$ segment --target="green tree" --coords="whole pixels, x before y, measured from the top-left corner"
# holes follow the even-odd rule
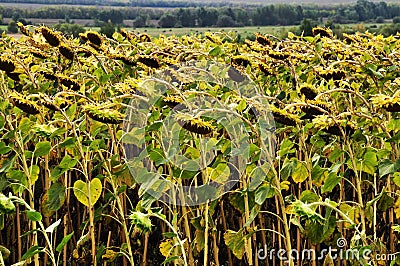
[[[101,33],[105,35],[109,38],[111,38],[115,31],[115,27],[113,23],[109,21],[109,22],[102,25],[100,29],[100,33]]]
[[[61,23],[54,25],[54,28],[60,31],[69,36],[79,37],[79,33],[81,33],[85,32],[85,28],[82,26],[75,23],[71,24],[67,23]]]
[[[147,25],[148,16],[142,14],[138,16],[134,19],[133,23],[133,27],[146,27]]]
[[[174,27],[177,22],[177,20],[175,16],[171,14],[167,13],[169,14],[164,14],[160,19],[158,23],[160,27],[165,28],[169,28]]]
[[[11,20],[8,25],[7,28],[8,33],[18,33],[18,28],[16,22],[13,20]]]

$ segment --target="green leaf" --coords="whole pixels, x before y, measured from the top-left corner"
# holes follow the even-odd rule
[[[296,152],[294,148],[293,150],[294,144],[290,139],[286,138],[281,142],[280,149],[278,152],[279,157],[281,158],[288,154]]]
[[[37,222],[42,220],[42,216],[39,212],[35,211],[28,211],[27,214],[27,216],[29,220]]]
[[[49,154],[49,153],[51,149],[51,143],[49,141],[45,141],[43,142],[38,142],[35,146],[34,154],[36,158],[37,157],[43,156]]]
[[[65,192],[66,188],[60,183],[56,182],[51,185],[51,186],[48,191],[44,194],[42,202],[42,210],[43,214],[47,217],[51,216],[54,212],[61,208],[61,207],[64,203],[65,199]]]
[[[44,248],[36,245],[37,246],[33,246],[30,248],[28,250],[21,258],[21,260],[25,260],[31,258],[35,255],[39,253],[44,251]]]
[[[306,190],[302,192],[300,196],[300,201],[305,202],[303,203],[307,203],[318,202],[320,199],[320,197],[315,193],[309,190]]]
[[[74,182],[73,191],[75,195],[79,202],[80,202],[86,206],[89,207],[89,200],[88,195],[89,195],[88,191],[88,187],[87,183],[86,183],[81,180],[78,180]],[[93,178],[89,185],[90,199],[92,207],[96,203],[100,196],[102,191],[102,184],[99,178]]]
[[[212,56],[218,56],[221,52],[222,50],[220,46],[217,46],[213,48],[209,51],[209,55]]]
[[[74,233],[75,232],[73,232],[69,234],[64,237],[61,242],[57,245],[56,250],[57,252],[61,252],[62,251],[64,247],[67,243],[72,237]]]
[[[228,231],[224,233],[224,239],[225,243],[233,253],[239,260],[241,260],[244,254],[245,250],[245,243],[246,239],[242,231],[237,232],[230,230],[226,230]]]
[[[33,184],[37,181],[39,176],[40,170],[39,166],[35,165],[31,165],[33,166],[29,169],[30,171],[30,178],[31,184]]]
[[[322,194],[323,193],[327,193],[332,191],[335,186],[339,184],[342,178],[334,172],[330,172],[332,173],[329,173],[328,177],[325,181],[321,189]]]
[[[51,181],[57,181],[58,178],[67,171],[71,169],[77,164],[78,160],[74,158],[72,158],[68,154],[64,156],[59,165],[60,166],[57,166],[51,171],[50,178]]]
[[[11,151],[11,148],[4,143],[5,142],[0,142],[0,154],[2,155],[7,153]]]
[[[296,166],[292,175],[292,178],[295,183],[300,183],[306,180],[309,175],[307,167],[305,163],[305,162],[298,161]]]
[[[276,192],[274,188],[273,188],[268,184],[263,184],[256,190],[255,195],[255,201],[258,205],[262,205],[265,201],[267,198],[271,198],[275,196],[276,194]]]
[[[400,172],[395,172],[393,175],[393,182],[398,186],[400,186]]]
[[[322,243],[324,241],[330,237],[335,230],[336,226],[336,218],[333,216],[328,216],[330,217],[326,219],[324,224],[320,224],[319,222],[308,220],[305,225],[305,231],[310,240],[314,245]]]
[[[390,160],[386,159],[383,159],[380,163],[378,168],[379,172],[379,176],[382,177],[388,174],[391,174],[395,172],[400,169],[400,160],[399,160],[396,162],[395,163]]]

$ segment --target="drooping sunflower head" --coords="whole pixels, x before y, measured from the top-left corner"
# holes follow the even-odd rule
[[[0,70],[2,70],[6,72],[12,72],[14,71],[16,67],[14,63],[10,59],[5,56],[1,56],[0,59]]]
[[[258,65],[260,70],[266,75],[269,76],[269,75],[273,75],[273,71],[267,64],[260,62]]]
[[[21,33],[27,36],[32,36],[32,34],[27,27],[24,26],[21,22],[17,22],[17,25]]]
[[[267,37],[259,33],[254,34],[256,35],[256,41],[260,44],[264,46],[272,46],[273,42]]]
[[[389,112],[400,112],[400,96],[396,94],[392,96],[388,96],[383,94],[379,94],[372,96],[371,99],[370,99],[372,103],[373,104],[378,107],[382,108],[388,111]]]
[[[178,124],[183,128],[191,132],[192,132],[203,135],[209,134],[215,130],[215,126],[210,122],[206,121],[201,118],[194,117],[188,114],[180,113],[175,114],[175,118]]]
[[[160,62],[158,58],[153,56],[144,55],[140,55],[138,58],[138,61],[143,64],[149,67],[154,68],[159,68],[160,66]]]
[[[70,60],[74,60],[75,53],[74,52],[72,49],[72,48],[65,44],[61,44],[58,48],[60,53],[66,58]]]
[[[171,108],[173,108],[179,104],[180,104],[184,101],[183,100],[181,96],[173,95],[168,95],[164,97],[163,98],[163,102],[168,106]]]
[[[232,64],[235,66],[247,67],[247,66],[251,64],[251,63],[248,57],[246,56],[240,55],[236,55],[238,56],[233,56],[231,59]]]
[[[319,35],[322,37],[333,38],[333,34],[331,30],[327,28],[317,27],[316,27],[312,29],[312,33],[314,36]]]
[[[58,75],[59,82],[63,85],[69,89],[71,89],[75,91],[78,91],[80,88],[80,83],[78,81],[71,78],[67,76],[63,75]]]
[[[34,48],[29,48],[28,50],[33,56],[37,58],[44,59],[48,58],[47,54],[38,49]]]
[[[332,79],[335,80],[340,80],[345,78],[346,76],[346,72],[342,70],[334,69],[330,69],[316,68],[316,70],[319,76],[320,76],[326,80],[328,81]]]
[[[20,80],[20,74],[22,73],[14,72],[6,72],[6,74],[8,77],[16,82],[19,82]]]
[[[327,104],[321,101],[312,100],[308,100],[306,101],[307,105],[299,107],[300,111],[305,113],[305,115],[300,118],[302,119],[312,119],[316,116],[325,114],[325,111],[329,111],[329,108]]]
[[[309,100],[313,100],[318,94],[318,91],[310,84],[303,84],[300,88],[299,90],[301,94],[305,96],[305,98]]]
[[[26,113],[34,115],[40,113],[40,109],[38,105],[33,101],[29,99],[23,95],[19,93],[15,92],[11,92],[9,96],[10,102],[16,107],[17,107]]]
[[[285,125],[291,126],[295,126],[296,124],[300,123],[300,120],[298,116],[294,114],[287,112],[286,110],[280,109],[272,105],[270,105],[270,108],[273,115],[275,121]]]
[[[319,116],[318,116],[312,120],[314,126],[318,129],[331,134],[338,136],[343,136],[342,131],[347,136],[351,136],[354,132],[356,128],[356,124],[351,121],[346,120],[342,119],[338,119],[334,120],[334,119],[326,115],[321,115]]]
[[[104,108],[100,105],[90,104],[86,104],[88,105],[83,106],[83,108],[87,115],[92,119],[96,121],[108,124],[119,124],[123,121],[124,115],[117,110],[106,108]]]
[[[151,42],[151,36],[145,33],[143,33],[139,35],[139,38],[140,42]]]
[[[41,32],[44,37],[49,44],[54,47],[58,47],[59,46],[61,41],[59,35],[60,34],[58,34],[49,28],[45,26],[41,26],[40,29]]]
[[[276,51],[275,51],[271,49],[267,50],[267,52],[268,56],[274,59],[279,60],[283,60],[287,59],[290,55],[290,54],[286,52]]]
[[[102,42],[102,38],[100,34],[98,32],[94,31],[87,31],[86,34],[86,38],[92,43],[98,46],[101,46]]]

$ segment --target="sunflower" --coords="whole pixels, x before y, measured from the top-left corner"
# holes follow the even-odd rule
[[[354,123],[350,121],[346,120],[338,119],[336,121],[330,117],[329,117],[325,115],[321,115],[319,116],[318,116],[312,120],[314,126],[318,129],[331,134],[338,136],[342,136],[342,134],[341,127],[344,132],[346,136],[351,136],[354,132],[356,127]]]
[[[163,98],[163,102],[168,106],[171,108],[173,108],[179,104],[182,104],[183,101],[182,97],[173,95],[168,95]]]
[[[203,119],[194,117],[188,114],[179,113],[175,115],[175,118],[178,124],[183,128],[191,132],[192,132],[203,135],[209,134],[215,130],[215,126],[214,126],[208,121],[204,121]]]
[[[206,32],[205,35],[206,38],[212,42],[216,44],[221,45],[222,43],[222,42],[219,37],[208,32]]]
[[[400,96],[397,95],[397,93],[391,97],[386,95],[380,94],[375,95],[371,98],[371,102],[375,105],[384,109],[389,112],[400,112]]]
[[[322,37],[333,38],[333,34],[331,30],[327,28],[317,27],[316,27],[312,29],[312,33],[314,36],[319,35]]]
[[[250,66],[250,59],[249,61],[248,57],[240,55],[236,55],[238,56],[233,56],[231,59],[231,61],[233,65],[247,67],[249,64]]]
[[[43,26],[41,27],[40,28],[41,32],[44,37],[49,44],[54,47],[58,47],[60,44],[60,39],[57,33],[56,33],[47,27]]]
[[[143,33],[139,35],[139,40],[142,42],[151,42],[151,38],[150,35],[146,34],[147,33]]]
[[[72,103],[70,99],[60,97],[52,98],[46,95],[41,95],[40,99],[40,103],[47,108],[54,111],[59,111],[59,110],[71,105]]]
[[[94,120],[100,122],[108,124],[120,124],[125,116],[123,114],[116,110],[111,109],[103,108],[99,105],[89,104],[84,106],[83,107],[83,108],[88,116],[89,117]]]
[[[101,46],[102,42],[102,38],[100,34],[98,32],[94,31],[87,31],[86,33],[86,37],[89,41],[97,46]]]
[[[19,93],[15,92],[11,92],[9,98],[10,96],[10,102],[16,107],[17,107],[26,113],[34,115],[40,113],[40,111],[39,107],[35,102],[28,99],[23,95]]]
[[[32,34],[27,27],[24,26],[21,22],[17,22],[17,25],[21,33],[25,35],[30,37]]]
[[[6,72],[6,74],[8,77],[16,82],[19,82],[20,80],[20,76],[18,76],[22,73],[14,72]]]
[[[267,52],[268,56],[269,56],[274,59],[279,60],[283,60],[287,59],[290,55],[289,53],[278,51],[271,50],[267,50]]]
[[[122,54],[113,54],[109,56],[113,59],[122,61],[124,64],[132,66],[136,66],[137,65],[137,61],[132,57],[129,57]]]
[[[267,37],[263,35],[262,35],[259,33],[255,33],[256,37],[256,41],[260,44],[264,46],[272,46],[273,42]]]
[[[265,49],[261,46],[256,42],[250,41],[252,40],[245,39],[245,43],[252,51],[257,52],[261,52]]]
[[[9,59],[4,57],[0,57],[0,70],[2,70],[6,72],[12,72],[14,71],[16,67],[14,63]]]
[[[69,89],[76,91],[80,89],[80,85],[78,81],[75,80],[70,78],[70,77],[63,75],[58,75],[59,82],[63,85]]]
[[[300,123],[300,119],[295,115],[290,113],[285,110],[280,109],[272,105],[271,104],[270,108],[276,122],[278,122],[282,124],[290,126],[294,126],[299,123]]]
[[[57,76],[51,73],[43,71],[38,72],[41,74],[47,79],[54,81],[58,79]]]
[[[81,41],[81,42],[86,43],[88,40],[87,35],[84,33],[79,33],[79,37]]]
[[[312,119],[316,116],[324,114],[324,113],[322,110],[328,111],[329,109],[326,103],[320,102],[321,101],[308,100],[307,103],[308,105],[299,107],[300,111],[305,113],[305,115],[301,117],[302,121],[304,119]]]
[[[304,85],[300,87],[299,92],[304,95],[306,99],[311,100],[313,100],[318,94],[318,93],[314,87],[312,85],[308,84],[304,84]]]
[[[260,70],[266,75],[272,75],[273,73],[272,69],[266,64],[264,63],[259,63],[258,65]]]
[[[70,60],[73,60],[74,58],[74,51],[68,46],[64,44],[61,44],[58,48],[60,53],[65,57]]]
[[[159,68],[160,66],[160,62],[158,58],[156,57],[149,56],[145,55],[141,55],[138,57],[138,61],[143,64],[149,67],[155,68]]]
[[[48,57],[45,53],[38,49],[34,48],[29,48],[28,51],[35,57],[42,59],[46,59]]]
[[[86,58],[91,56],[92,54],[92,52],[87,49],[82,48],[78,48],[77,50],[76,48],[76,54],[78,55],[82,55],[83,57],[87,57]]]
[[[319,68],[317,69],[318,75],[319,75],[323,78],[328,81],[332,79],[335,80],[340,80],[346,77],[346,72],[342,70],[330,69],[325,69]]]

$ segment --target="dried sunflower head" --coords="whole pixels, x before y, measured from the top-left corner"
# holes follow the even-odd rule
[[[280,109],[272,105],[271,104],[270,108],[273,115],[275,121],[285,125],[291,126],[295,126],[296,124],[300,123],[300,119],[295,115],[290,113],[285,110]]]
[[[34,48],[29,48],[28,51],[35,57],[42,59],[46,59],[48,57],[45,53],[38,49]]]
[[[313,100],[318,94],[318,92],[312,85],[308,84],[305,84],[301,86],[299,90],[301,94],[305,96],[305,98],[309,100]]]
[[[32,34],[27,27],[24,26],[21,22],[17,22],[17,25],[21,33],[27,36],[31,36]]]
[[[10,101],[15,107],[17,107],[26,113],[35,115],[36,114],[40,113],[40,110],[38,105],[33,101],[28,99],[23,95],[19,93],[15,92],[13,92],[9,95]]]
[[[102,42],[102,38],[100,34],[98,32],[94,31],[87,31],[86,34],[85,33],[87,39],[92,43],[98,46],[101,46]]]
[[[151,38],[150,35],[146,34],[147,33],[143,33],[139,35],[139,40],[142,42],[151,42]]]
[[[71,89],[75,91],[78,91],[80,89],[80,85],[78,81],[71,78],[67,76],[63,75],[58,75],[59,82],[63,85],[69,89]]]
[[[194,117],[188,114],[178,113],[174,116],[178,124],[183,128],[191,132],[204,135],[209,134],[215,130],[215,126],[213,126],[211,122],[207,121],[202,120],[204,119]]]
[[[328,81],[332,79],[335,80],[340,80],[346,77],[346,72],[342,70],[332,69],[327,69],[317,68],[316,70],[318,74],[319,75],[323,78]]]
[[[44,26],[40,27],[40,29],[42,34],[46,40],[50,45],[54,47],[58,47],[61,41],[59,37],[59,35],[49,28]]]
[[[314,36],[319,35],[322,37],[333,38],[333,34],[331,30],[327,28],[317,27],[316,27],[312,29],[312,33]]]
[[[1,57],[0,58],[0,70],[2,70],[6,72],[12,72],[14,71],[16,67],[14,63],[9,59],[3,56]]]
[[[158,58],[156,57],[149,56],[145,55],[141,55],[138,57],[138,61],[143,64],[149,67],[155,68],[159,68],[160,66],[160,62]]]
[[[266,75],[272,75],[273,73],[272,69],[266,64],[261,62],[261,63],[258,64],[260,70]]]
[[[300,118],[303,119],[312,119],[316,116],[325,114],[324,113],[323,110],[328,111],[329,111],[329,109],[326,103],[319,101],[311,100],[307,100],[307,104],[310,104],[308,105],[299,107],[300,111],[305,113],[305,115]]]
[[[267,50],[267,52],[268,56],[269,56],[274,59],[279,60],[283,60],[287,59],[290,55],[290,54],[286,52],[276,51],[275,51],[271,49],[269,50]]]
[[[65,44],[61,44],[58,48],[60,53],[66,58],[70,60],[73,60],[75,55],[75,54],[71,47],[70,47]]]
[[[22,73],[14,72],[6,72],[6,74],[8,77],[16,82],[19,82],[20,80],[20,76],[18,76]]]
[[[99,105],[90,104],[83,106],[83,108],[86,112],[86,114],[92,119],[96,121],[108,124],[119,124],[123,121],[124,115],[118,111],[116,110],[105,108],[101,108],[103,107]]]
[[[182,97],[174,95],[170,95],[163,97],[163,102],[171,108],[173,108],[179,104],[181,104],[183,101]]]
[[[246,67],[251,64],[249,59],[248,58],[248,57],[241,55],[236,55],[238,56],[233,56],[231,59],[231,61],[233,65],[238,66]]]
[[[59,78],[55,75],[51,73],[43,71],[38,72],[41,74],[47,79],[54,81],[58,79]]]
[[[331,134],[338,136],[342,136],[342,129],[346,136],[351,136],[354,132],[356,128],[356,127],[355,123],[346,120],[338,119],[336,121],[330,117],[329,117],[325,115],[322,115],[318,116],[312,120],[314,126],[318,129]]]
[[[264,46],[272,46],[273,42],[267,37],[259,33],[254,34],[256,35],[256,41],[260,44]]]
[[[79,37],[81,41],[81,42],[86,43],[88,40],[87,35],[84,33],[79,33]]]
[[[386,110],[389,112],[400,112],[400,96],[396,95],[396,94],[391,97],[386,95],[380,94],[378,94],[371,97],[371,101],[373,104]]]

